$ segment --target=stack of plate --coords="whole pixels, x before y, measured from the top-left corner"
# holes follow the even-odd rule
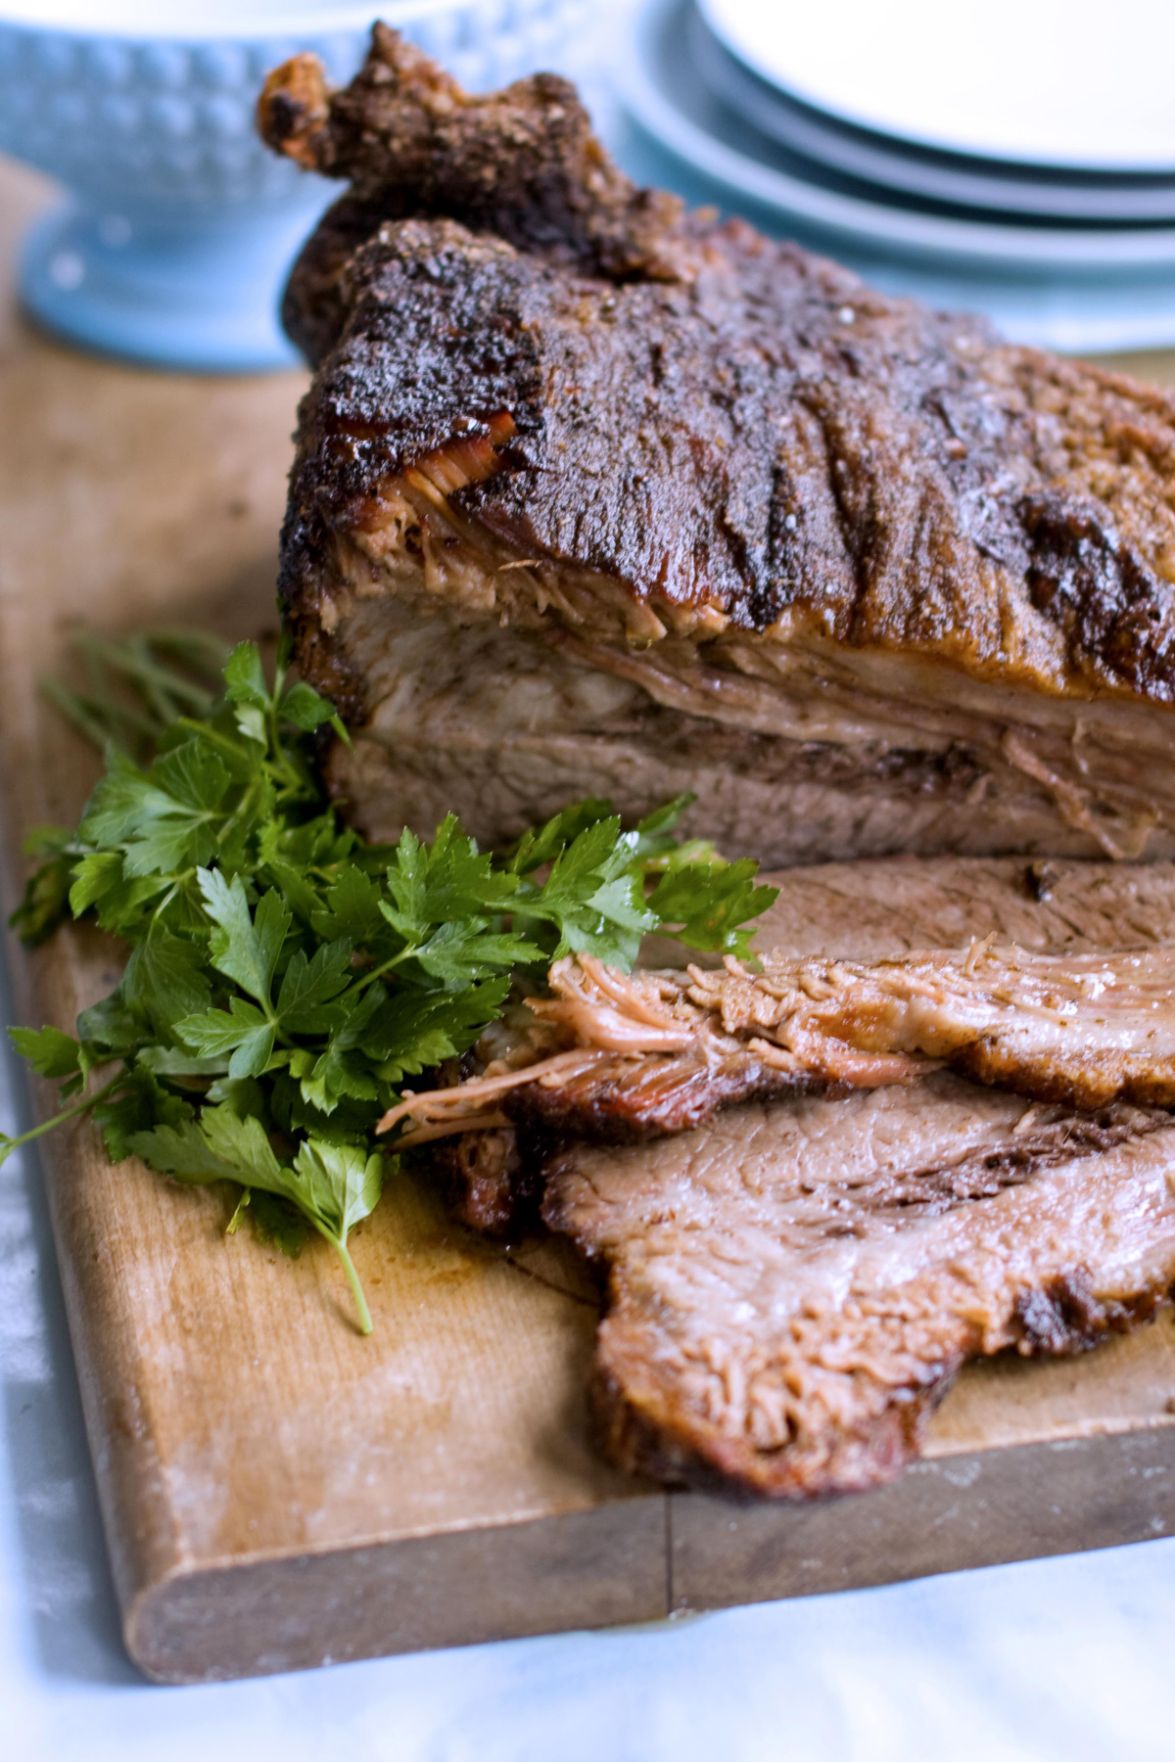
[[[848,0],[825,6],[769,0],[644,0],[634,19],[622,97],[639,130],[627,146],[636,173],[674,184],[690,197],[748,211],[773,230],[825,247],[880,283],[944,304],[977,306],[1025,339],[1085,350],[1175,345],[1175,115],[1170,70],[1175,61],[1174,0],[1118,0],[1111,15],[1095,0]]]

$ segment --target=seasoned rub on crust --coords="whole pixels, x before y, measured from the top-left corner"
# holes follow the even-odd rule
[[[380,222],[414,216],[456,217],[472,228],[614,279],[643,276],[670,280],[688,272],[689,248],[681,201],[665,192],[635,189],[600,146],[574,86],[558,75],[539,73],[485,98],[471,97],[430,58],[383,24],[375,25],[367,61],[349,87],[330,90],[317,58],[300,54],[272,72],[257,105],[262,139],[306,169],[351,183],[346,206],[333,210],[315,266],[304,265],[302,281],[376,231]],[[287,307],[287,317],[298,327],[299,306],[296,294]]]
[[[262,130],[273,146],[354,185],[308,246],[289,287],[286,321],[321,368],[304,412],[284,559],[284,594],[296,627],[328,671],[337,542],[349,533],[375,551],[382,515],[420,460],[499,423],[491,473],[437,492],[456,533],[485,548],[492,570],[511,557],[592,575],[652,612],[640,640],[713,637],[725,628],[918,655],[1049,694],[1120,694],[1168,704],[1175,696],[1175,408],[1162,392],[993,339],[983,325],[878,295],[831,263],[633,187],[596,143],[572,87],[543,75],[474,100],[418,51],[378,26],[366,66],[347,89],[331,93],[305,57],[274,73],[261,100]],[[591,606],[568,618],[554,595],[538,609],[533,584],[500,574],[484,611],[503,618],[591,626]],[[614,619],[601,589],[600,634]]]

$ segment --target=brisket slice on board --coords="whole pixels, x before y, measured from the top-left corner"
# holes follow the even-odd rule
[[[385,1115],[380,1130],[410,1122],[406,1143],[419,1143],[489,1123],[489,1117],[530,1119],[567,1134],[603,1138],[646,1137],[690,1130],[737,1101],[817,1092],[841,1093],[915,1081],[941,1065],[1029,1098],[1094,1108],[1116,1100],[1175,1107],[1175,947],[1043,955],[982,940],[962,951],[926,950],[873,963],[767,952],[755,966],[729,959],[722,969],[644,970],[625,975],[588,955],[561,958],[549,971],[550,995],[523,1000],[473,1048],[477,1067],[452,1086],[405,1098]]]
[[[688,787],[698,795],[688,826],[772,864],[898,851],[1165,856],[1175,853],[1175,407],[1161,392],[995,339],[982,324],[879,295],[833,264],[632,186],[600,149],[572,87],[547,75],[474,100],[417,51],[381,27],[353,85],[330,93],[314,60],[300,56],[270,77],[260,109],[266,139],[304,164],[351,183],[305,248],[286,295],[286,323],[316,368],[301,414],[282,557],[282,596],[302,669],[342,705],[356,740],[331,757],[332,781],[364,828],[384,837],[406,820],[428,832],[450,808],[484,841],[500,840],[578,795],[607,795],[633,813]]]
[[[598,1425],[614,1461],[654,1476],[778,1496],[854,1489],[884,1482],[918,1452],[924,1422],[966,1359],[1014,1347],[1026,1353],[1070,1353],[1151,1314],[1175,1282],[1175,1124],[1168,1115],[1117,1104],[1090,1117],[1042,1106],[939,1073],[911,1087],[857,1092],[852,1098],[737,1107],[701,1129],[639,1147],[575,1146],[547,1172],[544,1217],[608,1270],[608,1309],[600,1325],[593,1393]]]
[[[975,1085],[943,1071],[893,1087],[732,1107],[696,1130],[635,1145],[551,1144],[502,1126],[456,1139],[445,1153],[466,1219],[494,1229],[516,1229],[519,1204],[540,1205],[547,1224],[573,1239],[607,1278],[592,1399],[604,1441],[620,1464],[667,1479],[782,1497],[881,1483],[918,1452],[925,1421],[965,1360],[1011,1348],[1027,1353],[1074,1352],[1150,1314],[1175,1286],[1175,1120],[1164,1110],[1116,1101],[1085,1111]],[[951,948],[990,936],[1031,956],[1068,953],[1077,967],[1100,949],[1158,951],[1175,939],[1175,870],[1170,866],[899,859],[784,873],[779,898],[759,936],[761,951],[866,962],[899,961],[910,949]]]

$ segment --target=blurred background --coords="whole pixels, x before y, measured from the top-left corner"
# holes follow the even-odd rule
[[[1175,344],[1175,106],[1170,100],[1175,8],[1168,0],[1118,0],[1112,15],[1091,0],[838,0],[835,6],[787,4],[785,0],[387,0],[381,10],[474,90],[487,90],[543,65],[578,77],[609,146],[639,180],[662,183],[840,257],[887,290],[908,292],[939,306],[979,309],[1017,339],[1081,352],[1156,349]],[[297,48],[313,48],[340,81],[359,63],[373,8],[350,0],[0,0],[0,152],[54,181],[55,201],[5,165],[0,202],[26,308],[44,325],[87,346],[165,365],[227,371],[280,365],[291,358],[275,319],[276,288],[330,188],[266,154],[252,135],[253,104],[264,72]]]

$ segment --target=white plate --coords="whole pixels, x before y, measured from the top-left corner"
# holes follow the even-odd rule
[[[1024,215],[1040,220],[1175,223],[1175,178],[1078,177],[1072,173],[1053,173],[910,147],[882,135],[867,133],[790,99],[729,53],[711,32],[699,12],[691,16],[691,53],[703,78],[723,100],[788,149],[850,177],[918,197],[994,213]]]
[[[932,148],[1044,166],[1124,172],[1175,172],[1175,102],[1171,93],[1175,58],[1175,4],[1167,0],[990,0],[826,0],[821,4],[786,4],[763,0],[700,0],[704,16],[719,39],[755,72],[790,95],[843,120]]]
[[[787,222],[801,221],[829,237],[857,241],[884,253],[1037,273],[1062,271],[1092,274],[1175,267],[1175,227],[1105,231],[985,222],[930,214],[892,200],[848,193],[832,172],[823,180],[809,162],[796,157],[790,170],[784,151],[722,105],[704,83],[689,54],[688,22],[693,0],[650,0],[633,18],[631,50],[618,58],[621,95],[632,116],[656,141],[733,198],[735,206],[749,202]]]
[[[1021,343],[1064,352],[1091,355],[1175,347],[1175,270],[1091,277],[1065,273],[1059,276],[1012,272],[955,262],[897,256],[846,238],[832,245],[836,258],[882,292],[911,297],[936,310],[979,312],[987,317],[1001,334]],[[614,116],[605,137],[626,171],[640,183],[676,190],[695,206],[709,203],[749,213],[767,233],[783,234],[818,249],[830,249],[828,239],[788,218],[774,217],[748,204],[730,199],[728,193],[658,144],[624,114]]]

